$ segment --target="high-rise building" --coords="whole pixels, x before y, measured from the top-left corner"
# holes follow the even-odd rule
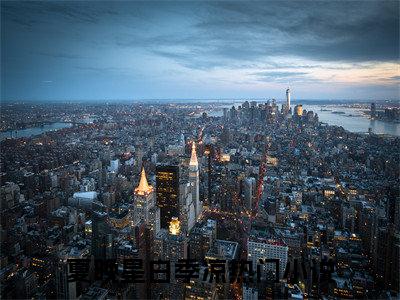
[[[206,155],[207,159],[207,167],[206,171],[207,183],[207,194],[205,198],[206,198],[203,202],[203,204],[209,206],[211,202],[212,195],[211,191],[212,173],[212,164],[213,148],[211,144],[207,144],[206,147],[204,154]]]
[[[230,116],[229,118],[231,122],[233,122],[237,121],[238,113],[238,112],[235,107],[236,106],[232,106],[232,108],[230,110]]]
[[[190,231],[195,224],[196,220],[196,211],[195,204],[193,200],[192,193],[193,188],[190,181],[184,180],[180,182],[179,197],[179,210],[180,208],[179,215],[179,220],[181,223],[182,232],[187,233]]]
[[[220,137],[220,141],[224,144],[228,144],[230,140],[230,135],[229,128],[226,126],[224,126],[221,133]]]
[[[246,208],[246,209],[250,211],[252,208],[253,202],[253,198],[255,194],[256,186],[256,181],[254,177],[248,177],[250,178],[245,178],[243,182],[243,195],[244,205]]]
[[[192,149],[190,162],[189,165],[189,180],[191,184],[192,190],[192,196],[193,202],[195,205],[195,215],[196,219],[198,218],[202,211],[202,204],[199,198],[200,198],[199,193],[199,172],[197,156],[196,151],[196,146],[194,140],[192,144]]]
[[[27,269],[23,268],[16,273],[16,291],[15,295],[17,299],[23,299],[30,298],[34,295],[32,294],[37,290],[38,284],[38,277],[37,273],[32,270]]]
[[[76,260],[89,259],[90,257],[90,246],[81,244],[77,247],[78,243],[74,243],[69,246],[65,246],[60,249],[57,254],[58,259],[56,263],[54,271],[55,285],[56,299],[76,299],[80,296],[82,291],[86,288],[89,282],[81,281],[70,281],[68,278],[74,274],[71,264],[69,264],[68,259],[78,259]]]
[[[76,291],[76,287],[77,283],[75,282],[69,282],[68,280],[68,276],[70,276],[68,269],[69,268],[67,262],[61,259],[60,260],[55,270],[56,290],[57,299],[73,299],[77,298]]]
[[[179,166],[163,165],[158,165],[156,168],[156,197],[157,205],[160,209],[160,227],[164,229],[169,229],[169,224],[173,217],[179,217]]]
[[[225,107],[224,109],[223,107],[223,118],[226,122],[229,118],[228,111],[228,108]]]
[[[291,101],[290,96],[290,90],[291,89],[287,88],[286,93],[286,108],[288,112],[290,109],[290,104],[291,106],[290,101]]]
[[[375,103],[371,103],[371,107],[370,114],[373,119],[376,115],[376,105]]]
[[[201,223],[197,223],[194,228],[190,231],[189,238],[189,251],[191,259],[196,259],[200,261],[204,260],[207,252],[216,239],[217,233],[217,221],[210,219],[208,219],[207,222]]]
[[[211,262],[214,260],[219,260],[220,262],[225,264],[225,273],[221,273],[222,277],[220,282],[216,286],[217,288],[218,298],[223,299],[231,299],[233,295],[232,294],[232,289],[228,279],[230,270],[229,266],[229,262],[237,259],[239,255],[239,251],[238,250],[239,246],[237,242],[226,240],[214,240],[207,252],[205,257],[208,263],[209,268],[212,268]]]
[[[107,221],[107,213],[103,212],[94,211],[92,215],[92,254],[95,259],[104,259],[112,257],[112,236],[109,225]]]
[[[250,236],[247,243],[248,249],[248,260],[253,261],[254,268],[256,268],[256,265],[259,259],[279,259],[279,277],[282,278],[285,271],[285,269],[288,259],[288,252],[289,248],[283,241],[273,238],[265,236],[257,231],[253,231]],[[268,272],[270,271],[275,272],[275,265],[272,263],[268,263],[264,265],[264,271]]]
[[[299,104],[295,106],[295,113],[297,117],[302,117],[303,113],[303,108],[301,104]]]
[[[170,223],[168,230],[162,229],[158,232],[155,238],[155,243],[154,254],[156,258],[170,262],[173,267],[178,261],[178,260],[187,258],[187,239],[180,229],[180,223],[178,218],[173,217]],[[158,299],[182,299],[184,291],[184,284],[180,281],[173,277],[172,276],[169,282],[156,285],[154,290],[152,292],[154,297]]]
[[[258,291],[257,288],[248,286],[249,285],[243,285],[243,300],[257,300],[259,299],[258,295]]]
[[[176,262],[180,259],[185,259],[187,254],[187,238],[181,234],[180,229],[180,224],[178,218],[173,218],[170,223],[168,230],[161,229],[156,237],[155,244],[155,248],[154,253],[156,258],[168,260],[172,263]]]
[[[154,188],[148,184],[144,167],[143,167],[141,172],[141,176],[140,181],[138,187],[134,191],[135,202],[134,205],[134,223],[138,222],[142,220],[148,223],[150,218],[149,213],[151,208],[155,207],[155,197]]]

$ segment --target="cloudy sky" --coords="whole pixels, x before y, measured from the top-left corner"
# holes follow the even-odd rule
[[[283,98],[285,88],[290,85],[294,99],[398,99],[400,78],[399,57],[399,1],[375,1],[308,1],[196,2],[192,1],[134,2],[2,2],[1,3],[1,100],[42,100],[151,99]]]

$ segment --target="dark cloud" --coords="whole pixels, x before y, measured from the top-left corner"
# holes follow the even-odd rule
[[[272,70],[251,75],[259,81],[283,82],[288,80],[299,82],[310,82],[314,79],[309,76],[313,69],[328,69],[338,70],[361,67],[366,69],[378,62],[399,62],[399,1],[218,1],[214,2],[200,1],[123,2],[93,1],[33,1],[27,2],[1,1],[1,43],[2,83],[6,91],[19,89],[21,82],[32,85],[32,90],[36,90],[31,78],[41,76],[41,80],[55,77],[70,80],[86,79],[88,71],[100,73],[106,78],[108,73],[114,75],[119,72],[133,77],[146,76],[149,83],[158,74],[172,74],[175,70],[168,70],[166,65],[173,69],[178,63],[189,75],[195,70],[206,71],[219,68],[234,71],[239,69]],[[153,61],[161,61],[166,63],[157,65]],[[289,73],[284,69],[298,70]],[[297,61],[292,66],[288,61]]]
[[[15,1],[9,1],[1,3],[3,17],[11,17],[13,21],[21,25],[32,27],[38,24],[44,23],[48,24],[55,20],[60,21],[66,21],[94,24],[99,23],[102,19],[108,15],[117,15],[118,11],[111,9],[112,4],[107,4],[107,2],[83,1],[31,1],[27,2]]]
[[[239,2],[218,4],[215,9],[219,12],[213,15],[210,19],[198,24],[201,34],[196,37],[197,44],[210,39],[212,46],[209,51],[219,57],[238,59],[251,59],[269,56],[288,55],[328,61],[396,61],[399,57],[399,2],[375,2],[371,1],[359,2],[352,1],[346,2],[313,2],[258,2],[247,5]]]
[[[164,33],[162,27],[156,34],[149,32],[144,36],[129,37],[122,35],[117,36],[117,43],[122,46],[131,47],[143,47],[156,54],[172,59],[189,68],[205,69],[223,65],[233,67],[237,64],[248,64],[280,56],[290,56],[325,61],[356,62],[385,61],[397,61],[399,57],[399,2],[379,1],[343,1],[329,2],[325,1],[289,2],[278,1],[256,2],[225,2],[198,4],[200,3],[183,3],[179,10],[181,19],[185,14],[191,23],[184,30],[171,35]],[[180,18],[171,22],[181,22]],[[178,48],[185,51],[177,51]]]
[[[20,5],[11,2],[4,4],[5,15],[11,15],[13,21],[26,26],[32,26],[41,22],[54,21],[61,17],[65,23],[78,22],[84,25],[90,24],[107,23],[113,18],[112,25],[124,24],[135,31],[135,27],[143,25],[144,19],[138,16],[149,16],[148,22],[154,21],[153,26],[138,34],[127,34],[115,32],[117,45],[128,47],[141,47],[163,56],[174,59],[187,66],[202,68],[202,64],[214,65],[229,64],[233,62],[258,60],[268,57],[287,55],[327,61],[396,61],[399,57],[399,1],[332,1],[300,1],[232,2],[224,1],[211,3],[187,2],[152,2],[147,4],[140,2],[121,3],[101,2],[31,2]],[[185,52],[176,51],[176,47],[185,48]],[[166,22],[159,22],[167,18],[171,18]],[[177,30],[167,30],[176,26]]]

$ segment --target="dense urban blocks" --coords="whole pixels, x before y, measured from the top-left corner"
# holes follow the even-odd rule
[[[89,118],[87,123],[76,123],[70,127],[23,138],[6,138],[1,141],[1,256],[3,299],[45,296],[51,298],[95,298],[120,296],[135,299],[241,298],[246,299],[328,297],[353,298],[380,298],[398,293],[399,241],[399,138],[394,136],[351,132],[319,122],[318,112],[325,112],[326,106],[317,111],[307,110],[308,106],[295,101],[293,113],[286,100],[280,107],[275,100],[261,102],[176,104],[138,104],[88,105],[59,107],[48,104],[48,110],[61,121]],[[369,107],[365,106],[365,118],[369,118]]]

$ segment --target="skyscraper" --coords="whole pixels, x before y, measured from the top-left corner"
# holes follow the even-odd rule
[[[160,209],[160,227],[164,229],[169,229],[169,224],[173,217],[179,217],[179,166],[163,165],[158,165],[156,168],[156,197],[157,205]]]
[[[107,220],[107,213],[103,212],[94,211],[92,215],[92,254],[95,259],[102,259],[111,258],[112,254],[112,235]]]
[[[246,209],[250,211],[252,208],[253,202],[253,198],[255,194],[256,186],[256,181],[254,177],[248,177],[250,178],[245,178],[243,182],[243,195],[244,205],[246,208]]]
[[[287,88],[286,93],[286,108],[289,113],[290,110],[290,90],[291,89]]]
[[[295,113],[297,117],[302,117],[303,113],[303,108],[301,104],[299,104],[295,106]]]
[[[375,103],[371,103],[371,105],[370,114],[372,118],[376,117],[376,105]]]
[[[134,223],[144,220],[147,224],[149,221],[149,214],[150,210],[155,204],[155,197],[154,188],[148,184],[144,167],[142,167],[141,176],[140,181],[138,187],[134,191],[135,202],[134,207]]]
[[[199,171],[197,158],[195,141],[193,141],[192,145],[191,160],[190,158],[189,169],[189,180],[191,184],[192,190],[192,196],[193,202],[195,205],[195,213],[196,219],[198,218],[202,211],[202,203],[200,202],[199,191]]]
[[[161,229],[156,236],[155,241],[154,253],[157,258],[167,261],[174,265],[181,259],[187,259],[187,236],[180,231],[180,223],[178,219],[174,217],[170,223],[169,230]],[[176,278],[172,277],[168,281],[168,283],[163,283],[156,285],[155,289],[152,289],[153,298],[162,299],[184,299],[184,283]]]

